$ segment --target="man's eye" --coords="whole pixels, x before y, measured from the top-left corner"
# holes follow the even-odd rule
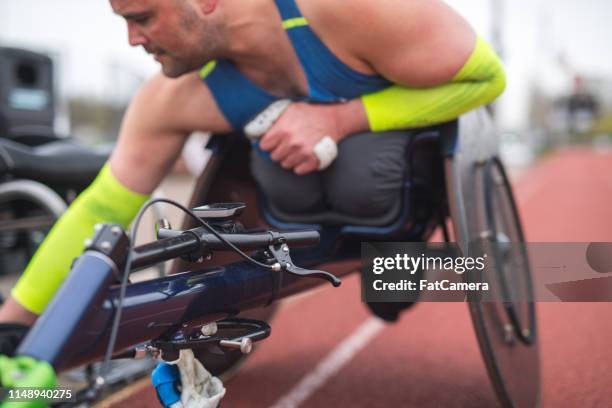
[[[149,22],[150,18],[149,16],[139,16],[137,17],[132,18],[132,19],[133,22],[140,25],[144,25]]]

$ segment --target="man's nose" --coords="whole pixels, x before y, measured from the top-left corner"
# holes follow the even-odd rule
[[[144,36],[139,28],[135,26],[136,25],[128,21],[128,41],[131,46],[135,46],[146,45],[148,41],[147,40],[146,36]]]

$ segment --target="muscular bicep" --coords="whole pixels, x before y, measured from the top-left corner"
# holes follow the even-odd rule
[[[440,0],[380,0],[376,2],[365,0],[357,0],[362,11],[355,10],[353,14],[358,16],[353,29],[360,41],[353,41],[354,52],[372,66],[375,71],[397,84],[414,87],[422,87],[433,86],[450,81],[470,57],[476,42],[476,35],[470,24],[451,8]]]
[[[201,81],[196,72],[176,79],[168,78],[162,75],[158,75],[147,82],[133,100],[127,113],[125,121],[126,125],[143,127],[151,131],[189,132],[196,131],[227,132],[231,128],[217,106],[215,101],[207,86]]]
[[[427,126],[452,120],[493,100],[502,93],[506,83],[503,67],[495,53],[482,38],[478,38],[468,23],[440,0],[380,0],[376,2],[365,0],[353,0],[359,7],[353,10],[354,21],[346,20],[342,32],[351,32],[355,35],[349,46],[353,52],[369,64],[372,70],[392,81],[395,85],[381,91],[361,97],[371,130],[379,131]]]
[[[116,177],[127,186],[138,192],[149,193],[155,189],[169,170],[180,153],[187,137],[195,130],[217,132],[225,132],[231,130],[206,87],[194,73],[177,79],[170,79],[160,75],[153,78],[144,85],[131,102],[123,120],[117,145],[111,159],[111,166]]]

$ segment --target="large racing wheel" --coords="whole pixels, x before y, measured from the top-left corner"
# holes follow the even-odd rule
[[[486,268],[478,274],[466,274],[466,278],[490,283],[488,295],[477,294],[468,298],[472,317],[481,351],[495,390],[502,405],[508,407],[534,407],[539,405],[540,395],[540,371],[536,324],[536,314],[529,260],[519,216],[507,175],[500,160],[496,156],[481,164],[477,164],[475,169],[478,213],[478,236],[472,239],[469,250],[472,254],[481,255],[487,254]]]

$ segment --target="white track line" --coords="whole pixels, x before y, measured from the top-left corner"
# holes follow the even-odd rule
[[[343,367],[381,331],[385,327],[385,323],[380,319],[372,317],[366,321],[359,327],[320,362],[314,370],[309,373],[292,389],[275,403],[271,408],[295,408],[308,399],[312,395]]]

